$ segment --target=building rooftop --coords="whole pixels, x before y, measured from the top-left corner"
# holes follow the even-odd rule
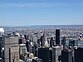
[[[0,28],[0,32],[4,32],[4,29],[2,28]]]

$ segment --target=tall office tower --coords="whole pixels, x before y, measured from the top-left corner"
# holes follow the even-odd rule
[[[67,50],[65,49],[61,51],[61,62],[73,62],[72,51],[73,50]]]
[[[33,42],[37,43],[35,42],[37,42],[37,38],[34,34],[33,37]]]
[[[1,56],[1,51],[2,47],[1,46],[1,42],[0,45],[0,58]]]
[[[60,45],[60,29],[56,29],[56,45]]]
[[[45,41],[44,43],[45,40],[44,33],[43,36],[42,35],[40,39],[41,45],[43,48]]]
[[[3,46],[3,41],[4,29],[2,28],[0,28],[0,58],[1,56],[1,50]]]
[[[59,59],[58,57],[62,54],[61,53],[62,47],[60,46],[54,46],[56,47],[52,47],[52,62],[59,62],[58,58]]]
[[[63,48],[66,48],[66,37],[63,37],[61,44],[63,45]]]
[[[53,52],[48,49],[50,48],[38,48],[38,58],[42,59],[43,61],[44,62],[52,62],[51,57],[52,59],[51,55],[52,57],[51,52]]]
[[[69,47],[72,46],[73,47],[78,46],[78,40],[70,39],[69,42]]]
[[[50,59],[49,62],[52,62],[52,48],[49,48]]]
[[[38,48],[37,44],[33,44],[35,45],[32,47],[32,52],[34,55],[35,56],[39,55],[36,53],[38,52]]]
[[[45,41],[43,42],[45,42],[43,47],[47,47],[46,48],[50,47],[50,46],[47,40],[47,37],[45,37]]]
[[[28,42],[26,43],[27,49],[27,51],[32,53],[36,54],[36,50],[37,46],[34,42]]]
[[[14,45],[16,46],[11,46],[9,49],[9,62],[19,62],[19,46]],[[6,61],[5,60],[5,62],[6,62]]]
[[[21,54],[25,54],[27,51],[26,44],[19,44],[19,52],[20,56]]]
[[[29,45],[30,43],[28,39],[26,42],[26,46],[28,53],[29,51]]]
[[[1,58],[4,59],[4,46],[1,50]]]
[[[74,54],[75,62],[83,62],[83,47],[78,47],[78,49],[75,49]]]
[[[34,42],[30,42],[29,40],[27,41],[26,42],[27,51],[35,54],[36,56],[36,50],[37,46]]]
[[[37,39],[38,48],[39,46],[40,48],[41,44],[40,39]]]
[[[34,43],[32,42],[30,42],[29,47],[29,52],[33,53],[33,51]]]
[[[53,37],[51,37],[50,42],[50,47],[54,46],[53,45]]]
[[[4,41],[4,62],[19,62],[19,51],[18,40],[18,36],[5,36]]]
[[[0,58],[1,56],[1,51],[4,45],[3,40],[4,42],[4,37],[2,35],[0,38]]]
[[[59,62],[59,57],[61,54],[62,46],[60,44],[60,29],[56,29],[56,46],[52,47],[52,58],[53,56],[52,61],[55,62]]]
[[[24,35],[24,38],[27,39],[27,35]]]
[[[41,44],[42,47],[44,44],[44,36],[45,35],[41,36],[40,40]]]

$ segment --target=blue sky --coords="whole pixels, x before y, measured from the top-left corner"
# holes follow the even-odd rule
[[[0,0],[0,26],[20,26],[35,25],[83,25],[83,0]]]

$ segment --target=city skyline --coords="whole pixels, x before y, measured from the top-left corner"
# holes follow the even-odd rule
[[[83,1],[81,0],[77,1],[79,0],[11,0],[13,1],[9,0],[4,0],[0,1],[0,26],[21,26],[36,25],[83,25],[82,20],[83,20],[82,15],[83,17],[83,11],[82,13],[83,9]]]

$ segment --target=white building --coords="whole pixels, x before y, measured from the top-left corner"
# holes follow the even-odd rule
[[[2,28],[0,28],[0,36],[4,35],[4,29]]]

